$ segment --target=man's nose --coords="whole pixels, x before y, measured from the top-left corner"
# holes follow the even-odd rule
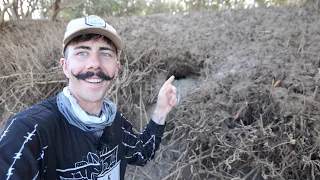
[[[101,65],[101,60],[99,54],[100,53],[92,53],[89,59],[88,67],[86,68],[91,69],[99,69]]]

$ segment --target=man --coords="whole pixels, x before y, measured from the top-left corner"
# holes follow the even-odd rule
[[[0,137],[0,179],[110,179],[114,180],[123,179],[127,164],[143,165],[155,156],[155,152],[158,148],[164,131],[165,118],[176,103],[176,88],[171,84],[174,79],[173,75],[166,81],[159,91],[156,108],[149,123],[141,134],[133,134],[131,123],[117,110],[116,105],[104,97],[107,91],[117,77],[120,66],[118,56],[124,46],[123,42],[117,34],[115,29],[97,16],[89,16],[84,18],[76,19],[69,22],[64,36],[62,53],[64,57],[60,61],[64,73],[68,79],[68,86],[54,98],[46,100],[16,115],[8,121]]]

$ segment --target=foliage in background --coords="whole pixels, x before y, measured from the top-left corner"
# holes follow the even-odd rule
[[[187,13],[197,11],[219,10],[226,9],[241,9],[245,8],[277,6],[296,5],[305,3],[308,0],[1,0],[3,4],[0,4],[0,25],[3,20],[36,19],[49,19],[54,21],[58,19],[67,20],[77,17],[81,17],[85,15],[96,14],[104,17],[107,16],[121,16],[144,15],[163,13]]]

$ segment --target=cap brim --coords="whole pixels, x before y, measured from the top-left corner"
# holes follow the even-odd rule
[[[70,33],[63,41],[64,47],[74,38],[80,35],[87,34],[97,34],[105,36],[109,38],[115,45],[117,49],[117,50],[121,50],[124,48],[124,44],[120,37],[109,31],[104,28],[94,27],[86,27],[82,29],[77,29],[77,31],[75,32]]]

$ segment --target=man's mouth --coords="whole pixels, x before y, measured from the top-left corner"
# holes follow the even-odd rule
[[[102,79],[95,79],[89,78],[84,80],[87,82],[92,83],[98,83],[102,82]]]

